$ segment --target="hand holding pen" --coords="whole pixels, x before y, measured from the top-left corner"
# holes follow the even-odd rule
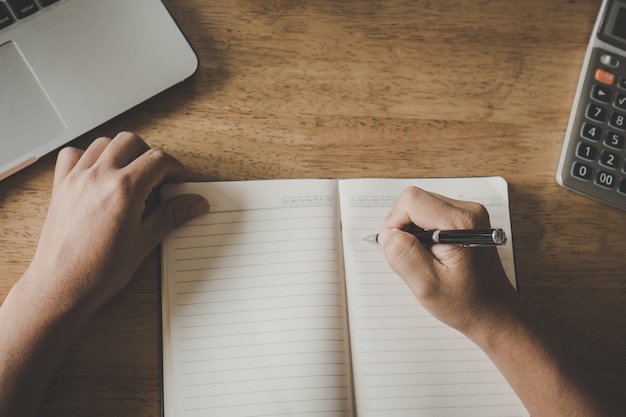
[[[512,304],[516,294],[506,276],[496,249],[496,244],[503,244],[505,236],[490,226],[488,211],[481,204],[455,200],[414,187],[409,187],[403,191],[395,206],[383,221],[380,233],[368,239],[378,242],[389,265],[407,284],[420,303],[439,319],[468,335],[494,318],[497,319],[504,308]],[[461,245],[474,244],[478,242],[489,245],[479,250],[465,250]],[[475,235],[476,231],[485,231],[484,237]],[[482,242],[478,237],[488,239]]]

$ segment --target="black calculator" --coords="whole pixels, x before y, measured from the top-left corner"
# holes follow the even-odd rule
[[[568,127],[557,174],[557,182],[567,188],[619,208],[626,210],[626,0],[604,0],[601,7],[587,51]]]

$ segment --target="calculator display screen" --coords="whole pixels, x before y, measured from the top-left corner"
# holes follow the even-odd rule
[[[601,27],[598,33],[598,37],[602,40],[623,50],[626,50],[626,0],[609,0],[606,4]]]
[[[612,31],[612,35],[621,39],[626,40],[626,7],[620,7],[616,16]]]

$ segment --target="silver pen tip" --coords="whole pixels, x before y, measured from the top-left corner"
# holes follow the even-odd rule
[[[363,240],[370,242],[377,243],[378,243],[378,234],[373,234],[375,235],[370,235],[363,238]]]

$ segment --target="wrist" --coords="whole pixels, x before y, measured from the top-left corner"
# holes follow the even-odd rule
[[[77,303],[68,302],[58,298],[56,294],[50,293],[45,279],[37,279],[28,271],[12,288],[0,308],[0,334],[2,338],[0,345],[0,415],[35,415],[40,400],[44,395],[46,388],[63,353],[87,318]]]
[[[78,328],[89,319],[99,306],[95,307],[93,302],[87,299],[83,293],[84,291],[76,281],[47,271],[60,270],[32,263],[22,277],[11,290],[12,296],[26,308],[30,309],[32,317],[37,317],[49,326],[61,325]]]
[[[499,304],[488,309],[479,315],[475,323],[465,332],[466,336],[476,343],[479,347],[489,355],[493,352],[496,352],[516,339],[516,335],[523,333],[528,333],[530,324],[528,317],[519,299],[518,293],[514,293],[505,299],[500,299]]]

